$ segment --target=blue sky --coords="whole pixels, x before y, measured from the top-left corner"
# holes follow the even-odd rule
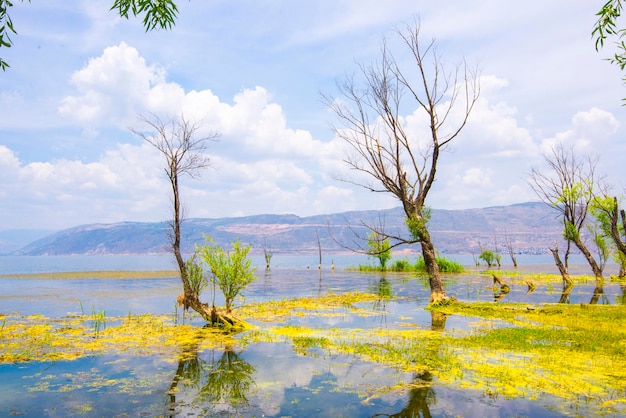
[[[131,221],[160,221],[169,218],[169,192],[158,154],[127,129],[138,124],[138,115],[154,112],[161,115],[183,114],[204,121],[206,128],[220,132],[220,140],[209,145],[213,165],[200,179],[184,181],[184,196],[189,217],[218,217],[290,212],[301,216],[354,210],[388,208],[398,204],[388,196],[371,193],[335,178],[346,174],[343,145],[330,128],[334,116],[324,107],[320,94],[337,95],[336,84],[359,69],[357,65],[378,59],[382,37],[388,37],[395,55],[401,59],[405,51],[395,48],[393,28],[419,16],[423,39],[437,38],[439,51],[446,63],[453,64],[464,58],[481,69],[482,95],[464,132],[441,159],[437,181],[426,203],[437,209],[476,208],[536,200],[526,180],[532,166],[542,167],[541,153],[557,141],[573,145],[578,151],[599,156],[599,168],[618,192],[624,188],[623,161],[625,150],[622,97],[626,97],[619,69],[603,60],[611,51],[596,52],[590,32],[602,2],[530,1],[515,4],[499,1],[449,1],[442,5],[431,1],[247,1],[203,0],[179,1],[180,16],[174,30],[145,33],[139,19],[124,20],[109,10],[111,0],[50,0],[28,4],[16,3],[11,12],[17,34],[13,48],[0,51],[12,67],[0,76],[0,229],[25,228],[59,229],[85,223]]]

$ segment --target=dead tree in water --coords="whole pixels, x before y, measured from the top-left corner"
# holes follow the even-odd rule
[[[549,248],[549,249],[553,255],[554,260],[557,267],[563,279],[564,283],[569,285],[573,285],[574,283],[570,276],[568,272],[568,268],[562,262],[560,257],[558,247],[558,245],[555,241],[555,248]]]
[[[572,148],[568,148],[560,143],[553,147],[550,154],[544,154],[544,160],[553,173],[547,174],[535,168],[531,172],[529,184],[540,200],[549,205],[562,216],[564,231],[564,236],[568,243],[572,242],[580,251],[587,261],[597,280],[602,281],[603,276],[602,268],[591,253],[584,241],[582,235],[582,230],[585,225],[590,208],[596,199],[596,193],[598,189],[603,189],[603,178],[596,173],[597,160],[590,157],[578,158]],[[566,267],[569,247],[566,256]]]
[[[457,138],[465,126],[480,94],[479,76],[463,62],[447,70],[436,50],[435,40],[423,42],[418,22],[396,32],[406,54],[398,60],[383,41],[380,61],[370,65],[361,65],[362,84],[349,77],[340,87],[342,98],[324,98],[330,109],[336,114],[342,126],[335,128],[336,135],[347,145],[345,163],[361,177],[345,180],[374,192],[380,192],[392,194],[402,205],[409,236],[392,236],[381,231],[376,231],[393,242],[391,247],[407,244],[420,243],[423,257],[429,277],[430,301],[434,303],[448,300],[437,263],[435,247],[427,226],[430,210],[425,204],[427,196],[435,182],[439,159],[446,147]],[[406,111],[425,121],[420,130],[408,125]]]
[[[214,140],[219,136],[215,133],[203,136],[198,135],[202,127],[202,123],[189,121],[182,115],[177,119],[164,121],[156,115],[152,114],[148,117],[144,116],[140,117],[141,122],[148,127],[148,131],[144,131],[134,128],[129,129],[135,134],[142,138],[160,152],[165,160],[165,173],[170,183],[172,194],[172,218],[170,222],[171,232],[170,236],[172,249],[176,260],[183,286],[183,293],[177,299],[178,303],[187,310],[192,309],[197,312],[208,322],[212,323],[216,320],[230,326],[241,325],[241,321],[228,315],[220,316],[205,303],[200,301],[198,289],[190,279],[189,271],[181,251],[181,227],[184,217],[184,213],[180,190],[180,179],[185,176],[196,178],[200,176],[200,171],[210,166],[210,160],[206,153],[209,141]]]
[[[264,253],[264,257],[266,264],[266,269],[269,270],[270,268],[271,259],[273,255],[270,247],[270,249],[268,252],[266,240],[264,238],[264,244],[263,249]]]
[[[505,243],[509,254],[515,268],[519,267],[518,266],[517,260],[515,256],[513,244],[506,230],[506,228],[504,232]]]

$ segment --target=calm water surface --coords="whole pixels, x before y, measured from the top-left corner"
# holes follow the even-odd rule
[[[295,353],[290,343],[251,343],[244,349],[202,350],[182,360],[157,356],[143,357],[118,355],[89,357],[71,361],[0,365],[0,416],[54,417],[77,416],[230,416],[355,417],[478,416],[482,417],[587,415],[585,408],[572,411],[564,410],[557,400],[546,397],[536,401],[521,399],[492,399],[479,392],[454,389],[440,384],[428,374],[416,375],[399,373],[393,369],[345,356],[318,351],[304,355]],[[323,328],[432,328],[432,316],[424,310],[430,296],[427,281],[407,274],[360,273],[344,269],[367,261],[361,257],[334,256],[335,270],[325,267],[319,272],[315,257],[276,257],[271,271],[257,270],[258,279],[245,290],[245,297],[236,301],[237,306],[252,302],[353,291],[386,292],[399,297],[397,301],[371,306],[379,314],[366,317],[351,315],[312,318],[294,317],[289,324]],[[105,311],[107,316],[122,316],[130,313],[172,314],[175,310],[174,302],[181,289],[178,278],[45,280],[0,277],[0,313],[35,314],[58,317],[83,311]],[[66,271],[123,270],[166,270],[175,268],[171,258],[157,256],[107,257],[0,257],[0,275]],[[544,285],[528,296],[526,286],[513,285],[509,294],[503,295],[493,291],[491,278],[477,275],[446,276],[447,294],[466,301],[557,302],[563,297],[560,286]],[[624,288],[608,282],[599,294],[593,283],[575,286],[566,300],[570,303],[617,303],[623,300]],[[378,389],[406,382],[424,383],[407,392],[376,396]],[[445,323],[445,330],[467,329],[470,319],[452,316]],[[553,266],[535,258],[538,263],[520,267],[526,271],[557,272]],[[261,267],[263,261],[255,257],[255,263]]]

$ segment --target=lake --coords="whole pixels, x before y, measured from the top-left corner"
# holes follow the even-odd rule
[[[576,403],[574,412],[571,405],[548,395],[535,399],[491,397],[482,392],[442,383],[427,373],[408,373],[354,356],[315,349],[303,352],[288,341],[258,342],[244,334],[245,344],[198,350],[184,356],[108,354],[82,357],[73,361],[35,362],[0,365],[0,415],[33,417],[50,416],[177,416],[354,417],[475,416],[488,417],[523,416],[584,416],[595,413],[594,407]],[[351,292],[391,293],[396,299],[362,307],[371,311],[372,315],[354,315],[348,310],[312,317],[290,316],[283,326],[301,326],[350,332],[361,329],[418,329],[428,331],[435,327],[432,315],[424,310],[429,298],[428,281],[411,274],[389,273],[363,273],[345,268],[368,262],[363,256],[326,256],[322,268],[318,270],[316,256],[274,256],[271,270],[266,271],[261,257],[254,257],[258,279],[243,291],[245,297],[235,300],[236,306],[265,301]],[[180,280],[175,277],[136,279],[51,279],[2,277],[1,281],[0,314],[16,316],[43,315],[56,318],[93,312],[105,312],[108,317],[148,314],[181,316],[175,305],[176,296],[181,293]],[[169,270],[175,268],[172,258],[164,256],[62,256],[58,257],[0,257],[0,275],[73,271],[130,270]],[[555,303],[564,298],[559,284],[540,285],[529,295],[526,285],[514,284],[506,295],[494,290],[491,276],[473,274],[445,276],[447,294],[464,301],[497,301],[530,303]],[[623,286],[607,281],[600,295],[593,281],[576,285],[567,296],[567,303],[617,303],[623,300]],[[519,257],[520,271],[558,273],[548,257]],[[446,332],[465,331],[471,326],[472,318],[450,316],[436,326]],[[589,272],[577,259],[572,271]],[[474,263],[467,257],[457,256],[456,260],[468,265]],[[392,388],[416,382],[409,391]],[[194,317],[186,319],[199,327],[203,322]],[[268,325],[253,319],[252,324],[260,328]],[[506,270],[513,270],[504,264],[502,277],[507,280]],[[616,266],[610,265],[607,273],[615,272]],[[210,302],[211,295],[206,293],[202,298]]]

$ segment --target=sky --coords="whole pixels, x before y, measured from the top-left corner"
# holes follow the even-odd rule
[[[514,4],[497,0],[432,2],[424,0],[355,1],[351,0],[281,1],[180,0],[178,21],[172,31],[145,31],[139,18],[122,19],[109,9],[112,0],[48,0],[44,2],[16,3],[10,12],[17,33],[12,49],[1,48],[0,55],[12,66],[0,76],[0,229],[61,229],[83,224],[168,220],[170,211],[170,195],[161,157],[156,150],[128,129],[141,127],[140,116],[153,113],[165,119],[181,115],[202,123],[202,133],[220,135],[207,150],[212,163],[199,179],[182,179],[186,216],[215,218],[261,214],[295,214],[300,216],[395,207],[399,203],[386,193],[373,193],[340,179],[354,179],[344,161],[347,147],[331,128],[338,121],[321,98],[339,96],[337,85],[379,59],[383,38],[399,61],[407,59],[407,50],[398,43],[395,30],[418,19],[423,42],[435,39],[443,64],[450,67],[463,60],[480,71],[481,95],[463,132],[440,157],[437,177],[426,203],[434,209],[464,209],[504,205],[537,200],[527,182],[531,168],[543,168],[542,156],[558,141],[599,159],[598,167],[616,191],[624,191],[624,98],[626,94],[619,68],[606,61],[612,47],[596,53],[591,31],[602,2],[584,2],[531,0]],[[407,121],[418,109],[406,108]]]

